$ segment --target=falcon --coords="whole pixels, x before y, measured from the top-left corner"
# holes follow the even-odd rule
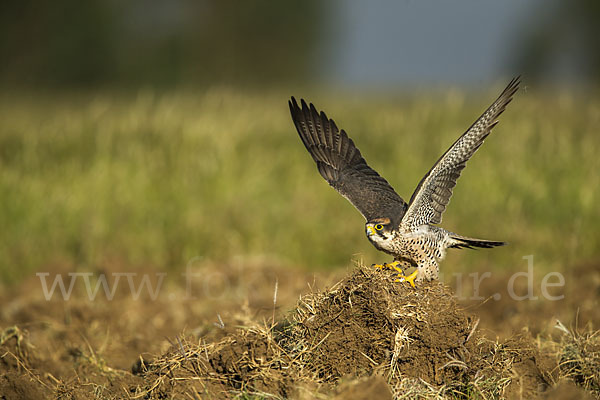
[[[339,130],[334,121],[323,112],[318,112],[313,104],[308,105],[303,99],[300,106],[294,97],[288,102],[292,118],[302,142],[316,163],[319,173],[331,186],[354,205],[366,220],[365,229],[367,237],[376,248],[394,257],[393,263],[373,266],[380,268],[390,268],[399,273],[396,281],[407,282],[414,288],[416,283],[438,278],[439,268],[438,263],[443,259],[448,248],[490,248],[504,245],[504,242],[470,238],[451,232],[435,225],[440,224],[456,183],[467,162],[479,148],[498,122],[498,117],[505,109],[519,88],[520,77],[513,79],[494,102],[474,123],[437,161],[418,184],[408,203],[401,198],[387,181],[368,165],[358,149],[344,130]],[[412,274],[404,273],[414,267]]]

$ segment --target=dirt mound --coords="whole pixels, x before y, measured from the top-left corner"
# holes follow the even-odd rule
[[[30,371],[33,369],[49,369],[43,365],[35,353],[35,350],[27,338],[27,334],[17,327],[13,326],[0,332],[0,369],[3,373],[0,376],[0,398],[4,400],[38,398],[43,398],[48,396],[50,392],[50,387],[42,382]]]
[[[72,301],[35,299],[30,297],[6,294],[0,314],[0,399],[27,398],[85,399],[90,397],[119,399],[212,398],[336,398],[455,399],[480,398],[495,399],[566,398],[584,393],[600,399],[600,335],[591,329],[570,329],[559,323],[549,336],[533,336],[526,330],[505,340],[489,340],[480,328],[479,317],[457,304],[451,290],[439,282],[423,284],[417,290],[395,282],[393,272],[359,267],[331,288],[303,294],[287,314],[281,315],[279,309],[290,309],[310,277],[287,271],[282,276],[274,269],[265,269],[269,276],[261,286],[259,276],[265,276],[257,266],[250,292],[247,279],[230,279],[229,292],[238,295],[210,300],[183,297],[184,287],[170,286],[164,295],[177,294],[173,299],[160,297],[153,301],[137,301],[117,296],[111,301],[81,301],[82,295],[74,291]],[[14,293],[35,293],[17,288]]]
[[[480,336],[476,320],[459,307],[449,289],[439,282],[426,283],[416,290],[395,282],[392,273],[361,267],[329,290],[311,293],[301,297],[295,310],[280,323],[248,325],[216,344],[194,344],[183,340],[169,353],[150,363],[142,374],[147,385],[137,389],[153,398],[168,397],[191,390],[215,396],[231,393],[250,395],[267,393],[280,398],[301,398],[304,393],[316,393],[342,396],[346,393],[391,393],[396,398],[449,396],[455,398],[466,398],[477,392],[481,397],[498,398],[526,393],[528,398],[544,391],[554,380],[551,371],[557,368],[553,358],[541,355],[533,339],[527,335],[518,336],[504,343],[492,342]]]
[[[326,390],[332,388],[344,377],[367,377],[378,371],[394,381],[407,378],[422,380],[429,384],[453,386],[468,380],[466,366],[477,348],[478,333],[473,319],[458,307],[449,289],[439,282],[427,283],[415,290],[406,285],[394,283],[394,274],[362,267],[330,289],[302,296],[295,310],[284,320],[271,326],[253,326],[239,331],[213,346],[189,346],[186,351],[183,346],[149,365],[146,380],[150,383],[147,389],[158,396],[170,395],[171,376],[177,376],[179,380],[191,379],[190,369],[212,383],[213,388],[254,393],[269,393],[288,398],[301,385],[315,385]]]
[[[394,283],[393,274],[368,268],[361,268],[329,291],[303,296],[293,318],[293,331],[287,339],[287,346],[301,352],[305,350],[304,363],[313,368],[318,378],[328,382],[337,380],[345,375],[358,376],[369,375],[375,370],[383,367],[388,368],[395,374],[422,379],[430,383],[441,384],[461,379],[464,372],[459,366],[473,351],[477,336],[473,319],[457,307],[454,297],[447,287],[438,282],[425,283],[415,290],[404,284]]]
[[[38,399],[48,397],[49,391],[44,391],[43,388],[38,385],[32,384],[31,379],[28,377],[14,371],[10,371],[0,376],[0,398],[4,400]]]

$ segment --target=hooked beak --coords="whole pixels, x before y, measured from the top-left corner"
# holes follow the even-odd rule
[[[369,236],[374,235],[376,234],[375,229],[371,226],[367,226],[367,235]]]

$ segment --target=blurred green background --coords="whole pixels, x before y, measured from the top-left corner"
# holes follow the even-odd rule
[[[53,3],[4,1],[0,8],[0,277],[6,284],[58,264],[76,268],[99,268],[109,263],[180,271],[194,256],[224,264],[236,257],[268,258],[284,265],[322,269],[346,266],[361,258],[366,264],[388,260],[365,239],[362,216],[322,180],[296,134],[286,106],[290,94],[313,101],[350,134],[371,166],[381,173],[405,199],[442,152],[482,113],[512,76],[523,73],[523,88],[508,108],[494,132],[463,173],[443,221],[443,227],[465,235],[511,242],[510,246],[492,251],[451,252],[443,266],[444,271],[525,269],[522,257],[533,253],[537,269],[562,271],[578,263],[597,261],[599,255],[600,122],[599,7],[593,1],[477,3],[398,2],[376,1],[369,7],[358,1],[324,3],[313,1],[299,3],[208,1],[58,1]]]

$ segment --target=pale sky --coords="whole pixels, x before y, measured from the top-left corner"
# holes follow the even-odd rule
[[[423,85],[459,85],[476,86],[505,80],[519,73],[511,68],[514,44],[550,8],[557,4],[556,0],[352,0],[337,0],[332,25],[326,28],[331,39],[324,46],[324,77],[328,82],[341,85],[377,87]]]

